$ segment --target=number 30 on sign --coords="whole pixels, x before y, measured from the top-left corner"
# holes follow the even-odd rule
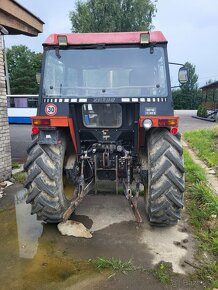
[[[56,115],[57,111],[57,106],[54,104],[47,104],[45,108],[45,113],[50,116],[52,116]]]

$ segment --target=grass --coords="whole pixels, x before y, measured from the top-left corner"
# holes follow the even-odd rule
[[[200,254],[199,260],[203,259],[203,262],[199,269],[196,272],[198,278],[206,282],[213,287],[218,287],[218,263],[217,265],[218,256],[218,197],[214,194],[212,190],[209,186],[203,169],[198,165],[194,163],[189,153],[185,149],[184,154],[185,161],[186,183],[186,207],[189,214],[191,223],[193,227],[194,232],[199,242],[199,256]],[[211,262],[209,258],[205,261],[202,254],[206,252],[211,257],[213,257]],[[216,259],[216,262],[212,261]]]
[[[196,152],[196,153],[200,159],[206,162],[209,167],[214,167],[217,171],[218,173],[218,127],[215,127],[211,129],[198,130],[189,132],[185,132],[184,135],[185,139],[189,142],[192,147]]]
[[[172,265],[169,263],[168,263],[161,261],[156,267],[154,272],[154,276],[159,280],[161,284],[168,284],[172,283],[172,275],[173,277]]]
[[[201,279],[202,280],[207,282],[209,287],[205,288],[208,289],[213,289],[213,290],[217,289],[218,285],[218,266],[216,262],[212,262],[204,265],[199,269],[197,269],[194,275]]]
[[[162,284],[171,284],[172,282],[173,276],[175,275],[173,272],[171,263],[164,262],[162,261],[154,267],[156,268],[154,269],[146,269],[142,267],[137,267],[133,265],[131,260],[127,261],[123,261],[119,259],[113,258],[98,257],[96,260],[90,260],[96,267],[97,269],[102,270],[112,270],[112,275],[108,276],[110,277],[113,276],[118,272],[125,274],[130,271],[135,271],[146,272],[151,274]]]
[[[102,270],[107,269],[109,269],[115,272],[120,272],[125,273],[129,271],[133,271],[138,269],[137,267],[133,265],[131,260],[127,261],[123,261],[119,259],[113,258],[107,259],[109,258],[102,257],[98,257],[96,260],[92,261],[98,269]]]
[[[12,175],[12,176],[15,180],[15,181],[19,183],[24,184],[24,183],[26,179],[26,173],[24,172],[19,172]]]
[[[16,161],[13,161],[12,164],[12,169],[16,169],[20,168],[21,164]]]
[[[186,180],[186,189],[187,193],[186,195],[188,202],[186,202],[187,208],[191,218],[191,222],[195,229],[202,243],[202,247],[206,250],[215,254],[218,254],[218,221],[217,217],[218,211],[218,197],[214,194],[209,186],[208,186],[206,177],[203,169],[192,161],[191,157],[186,150],[184,153],[185,162]]]

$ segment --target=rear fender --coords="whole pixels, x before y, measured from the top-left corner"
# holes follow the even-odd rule
[[[151,129],[159,127],[160,128],[166,128],[169,130],[173,127],[174,127],[178,128],[179,124],[179,117],[177,116],[140,116],[139,121],[139,125],[138,140],[139,148],[142,147],[146,146],[145,145],[146,136],[149,130],[145,130],[143,126],[143,122],[145,119],[149,119],[152,121],[152,125]],[[162,125],[162,123],[168,123],[169,120],[169,124],[167,125]],[[172,120],[172,125],[170,125],[170,124]],[[179,135],[179,134],[180,133],[176,134]]]
[[[62,116],[53,116],[55,117],[49,116],[50,117],[44,116],[34,116],[36,117],[32,117],[32,124],[33,128],[38,128],[40,129],[39,134],[40,144],[57,144],[58,142],[59,137],[58,128],[69,128],[70,134],[72,139],[73,147],[74,145],[74,150],[77,154],[78,148],[76,138],[76,136],[74,126],[73,119],[68,117]],[[44,122],[47,126],[43,126],[43,121],[47,121],[48,122]]]

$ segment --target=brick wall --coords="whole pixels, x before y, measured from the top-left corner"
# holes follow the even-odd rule
[[[8,179],[11,175],[11,154],[10,139],[9,128],[7,112],[6,88],[5,79],[4,67],[3,50],[3,46],[2,37],[0,34],[0,181],[2,181]]]

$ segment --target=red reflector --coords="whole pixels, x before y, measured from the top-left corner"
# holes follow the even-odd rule
[[[38,126],[50,126],[50,119],[33,119],[33,125]]]
[[[160,127],[166,127],[177,126],[177,119],[159,119],[158,123]]]
[[[174,127],[170,129],[170,132],[172,135],[176,135],[178,132],[178,128]]]
[[[32,133],[33,135],[37,135],[39,132],[39,128],[35,127],[32,128]]]

